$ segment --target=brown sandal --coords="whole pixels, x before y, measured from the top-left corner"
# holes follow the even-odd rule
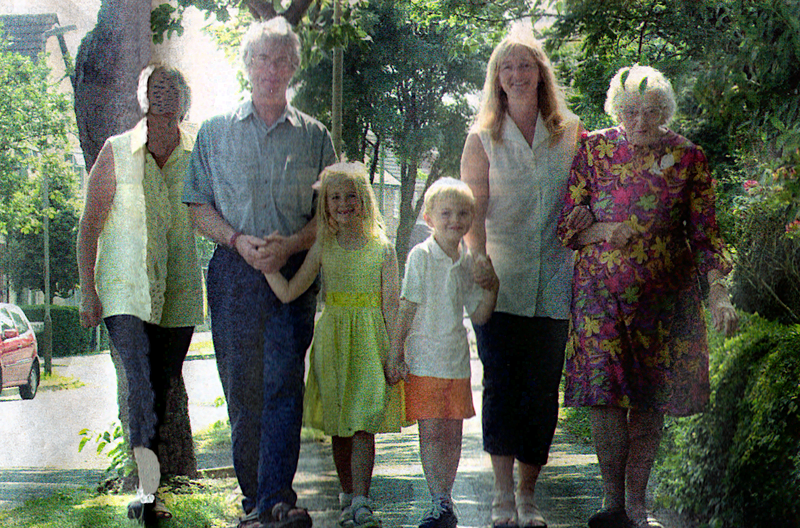
[[[268,520],[262,522],[265,528],[311,528],[312,524],[312,520],[306,509],[296,507],[284,502],[281,502],[274,505],[270,513]]]

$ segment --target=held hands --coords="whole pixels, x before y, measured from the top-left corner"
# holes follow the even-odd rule
[[[235,245],[236,249],[249,265],[256,269],[265,273],[274,273],[279,271],[285,264],[291,254],[291,249],[288,242],[288,238],[282,236],[276,231],[264,239],[253,236],[243,234],[236,238]]]
[[[404,359],[404,357],[392,354],[394,355],[384,364],[384,372],[386,380],[389,385],[396,385],[401,379],[405,379],[409,373],[409,368]]]
[[[474,257],[473,277],[475,281],[481,288],[492,291],[497,291],[499,288],[499,281],[489,257],[484,255],[479,254]]]
[[[595,222],[594,217],[588,206],[583,205],[574,207],[566,219],[566,228],[579,232],[591,226]]]
[[[95,287],[88,287],[81,290],[80,321],[81,325],[85,328],[89,328],[97,326],[100,322],[102,315],[102,304],[99,298]]]
[[[708,302],[711,313],[713,326],[716,331],[721,333],[726,336],[732,335],[738,329],[738,315],[735,309],[731,303],[726,289],[724,285],[716,283],[712,283],[709,290]]]

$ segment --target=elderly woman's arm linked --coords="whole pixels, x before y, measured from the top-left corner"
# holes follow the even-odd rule
[[[99,324],[102,316],[102,307],[95,285],[95,267],[97,256],[98,240],[110,212],[116,190],[116,182],[113,152],[110,144],[106,142],[89,174],[84,212],[80,220],[77,241],[77,255],[81,292],[80,320],[84,327],[92,327]]]

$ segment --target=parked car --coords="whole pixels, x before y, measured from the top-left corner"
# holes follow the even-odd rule
[[[38,355],[37,341],[31,324],[21,309],[13,304],[0,303],[0,337],[2,341],[0,345],[0,391],[8,387],[18,386],[21,399],[33,399],[37,393],[40,377],[40,361]]]

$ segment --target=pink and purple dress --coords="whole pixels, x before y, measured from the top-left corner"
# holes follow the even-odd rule
[[[567,352],[565,405],[570,406],[610,406],[682,416],[702,411],[709,398],[708,353],[699,278],[713,268],[727,275],[731,265],[716,225],[713,186],[703,150],[671,131],[657,143],[644,147],[631,145],[620,127],[585,134],[573,163],[558,232],[564,244],[576,250],[571,310],[573,323],[572,346]],[[565,217],[578,205],[588,205],[597,222],[625,222],[638,233],[624,249],[617,249],[605,242],[578,246],[575,232],[565,228]]]

